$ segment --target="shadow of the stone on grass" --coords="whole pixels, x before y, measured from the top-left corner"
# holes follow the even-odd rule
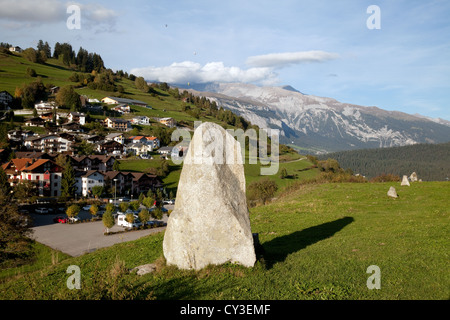
[[[267,269],[270,269],[275,263],[284,261],[288,255],[294,253],[320,241],[331,237],[336,233],[355,220],[351,217],[345,217],[340,219],[328,222],[299,231],[294,232],[288,235],[278,237],[270,241],[263,243],[265,264]]]

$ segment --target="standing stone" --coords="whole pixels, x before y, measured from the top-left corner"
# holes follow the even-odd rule
[[[395,188],[391,186],[387,193],[388,196],[390,197],[397,198],[398,196],[396,192],[396,189]]]
[[[211,123],[204,123],[196,129],[185,158],[178,186],[175,207],[168,220],[163,243],[163,251],[168,265],[175,265],[181,269],[193,269],[198,270],[210,264],[222,264],[228,262],[238,263],[245,266],[250,267],[254,265],[256,258],[245,193],[245,180],[240,143],[229,133],[218,125]]]
[[[405,175],[403,175],[403,180],[402,178],[401,186],[410,186],[410,184],[407,176]]]
[[[412,182],[416,182],[418,181],[418,177],[416,173],[417,172],[413,172],[410,176],[410,181]]]

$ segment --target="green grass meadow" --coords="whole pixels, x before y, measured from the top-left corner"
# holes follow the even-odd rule
[[[37,270],[16,270],[14,276],[1,278],[0,299],[159,299],[218,300],[222,299],[277,300],[410,300],[449,299],[450,277],[448,270],[450,246],[449,237],[449,212],[450,184],[443,182],[421,182],[402,188],[399,183],[332,183],[303,185],[267,205],[251,208],[250,213],[252,231],[258,233],[265,252],[252,269],[229,263],[218,266],[211,266],[199,271],[188,271],[165,265],[162,250],[163,232],[134,241],[119,244],[78,257],[65,257],[54,263],[49,262]],[[81,271],[81,290],[69,290],[65,284],[68,276],[66,272],[68,265],[78,265]],[[366,271],[371,264],[380,267],[381,288],[369,290],[366,284],[371,274]],[[156,262],[157,271],[141,277],[127,271],[135,266]],[[399,198],[391,199],[386,194],[391,184],[396,187]],[[47,261],[52,256],[47,252]]]

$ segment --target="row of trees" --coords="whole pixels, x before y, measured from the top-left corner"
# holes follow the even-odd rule
[[[57,59],[61,59],[64,64],[77,70],[84,72],[89,73],[93,71],[101,72],[105,68],[103,60],[99,54],[95,53],[90,53],[86,50],[81,47],[76,55],[72,47],[69,43],[62,43],[56,42],[54,49],[53,58]]]

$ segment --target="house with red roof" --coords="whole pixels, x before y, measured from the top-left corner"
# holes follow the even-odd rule
[[[14,187],[15,185],[24,181],[30,181],[37,190],[37,194],[40,196],[49,197],[57,197],[61,195],[61,181],[63,168],[58,165],[53,161],[48,159],[20,158],[21,159],[15,158],[2,165],[2,167],[8,177],[11,186]]]

